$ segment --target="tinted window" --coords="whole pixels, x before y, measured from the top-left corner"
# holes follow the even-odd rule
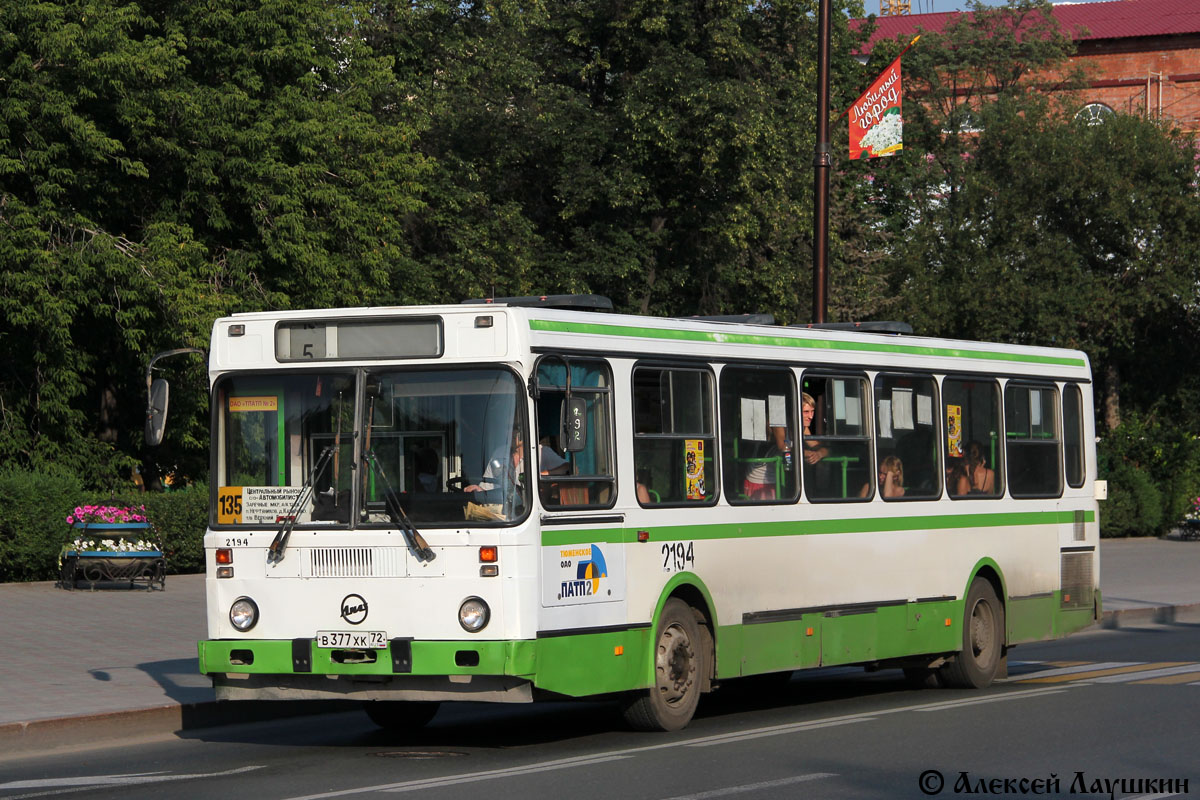
[[[1063,426],[1065,466],[1067,484],[1074,488],[1080,488],[1084,483],[1083,418],[1081,393],[1079,387],[1073,384],[1066,384],[1063,393]]]
[[[1010,493],[1015,497],[1046,497],[1061,495],[1061,442],[1059,436],[1057,392],[1052,385],[1034,385],[1009,383],[1005,390],[1005,418],[1007,466]]]

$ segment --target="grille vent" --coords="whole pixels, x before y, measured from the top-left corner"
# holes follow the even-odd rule
[[[1061,572],[1062,608],[1091,608],[1094,603],[1094,588],[1093,571],[1094,553],[1090,552],[1066,553],[1061,554]]]
[[[306,569],[302,569],[303,577],[332,578],[402,577],[406,575],[406,554],[404,548],[386,547],[332,547],[328,548],[311,548],[307,550]]]

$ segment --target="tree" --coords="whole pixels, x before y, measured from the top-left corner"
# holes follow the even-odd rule
[[[597,1],[524,6],[433,3],[393,10],[381,36],[394,43],[399,75],[435,122],[420,146],[436,165],[422,211],[413,215],[410,230],[422,259],[440,266],[460,294],[592,291],[612,296],[620,309],[670,314],[771,310],[784,319],[806,318],[810,264],[815,30],[813,0],[753,4],[644,1],[624,5]],[[850,63],[851,36],[840,13],[834,48],[839,69]]]
[[[894,291],[903,298],[919,331],[959,337],[1076,347],[1086,350],[1103,382],[1109,428],[1116,426],[1121,373],[1138,367],[1147,352],[1166,349],[1149,334],[1170,320],[1186,328],[1200,300],[1200,223],[1194,141],[1153,121],[1121,114],[1097,126],[1073,119],[1078,102],[1060,79],[1070,42],[1052,27],[1047,3],[1015,0],[1006,8],[976,10],[940,35],[925,36],[905,60],[911,94],[906,100],[906,150],[875,172],[873,185],[893,236],[888,257]]]
[[[205,4],[100,2],[6,5],[0,13],[0,87],[6,112],[0,120],[0,252],[4,265],[0,341],[11,355],[0,374],[0,457],[30,466],[48,460],[69,462],[90,486],[107,486],[133,466],[144,407],[143,367],[153,351],[182,345],[205,346],[213,317],[239,308],[337,305],[375,302],[400,285],[430,292],[437,280],[408,255],[404,218],[418,207],[424,160],[413,151],[415,121],[404,114],[390,60],[371,51],[357,30],[369,7],[311,1],[251,5],[229,0]],[[204,474],[207,426],[202,413],[205,380],[198,372],[189,391],[181,392],[167,450],[145,466]]]

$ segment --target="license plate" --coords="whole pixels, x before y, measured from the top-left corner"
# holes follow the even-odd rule
[[[385,649],[388,645],[388,638],[386,632],[382,631],[318,631],[315,638],[317,646],[321,648]]]

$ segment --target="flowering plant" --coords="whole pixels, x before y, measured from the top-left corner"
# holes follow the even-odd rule
[[[77,507],[66,518],[66,523],[73,528],[79,526],[80,534],[62,546],[59,558],[60,566],[67,553],[101,552],[128,553],[155,551],[161,550],[159,544],[152,540],[143,538],[133,539],[115,535],[110,538],[100,538],[94,535],[88,537],[85,526],[96,524],[149,523],[144,506],[130,507],[89,505]]]
[[[135,552],[158,551],[158,545],[151,541],[140,539],[136,540],[122,539],[86,539],[82,537],[77,537],[64,548],[69,552]]]
[[[141,505],[137,508],[110,506],[87,505],[75,508],[73,514],[69,514],[66,518],[66,524],[71,525],[79,523],[104,524],[146,522],[145,507]]]
[[[1192,500],[1192,509],[1185,516],[1185,520],[1191,524],[1196,525],[1200,525],[1200,495]]]

